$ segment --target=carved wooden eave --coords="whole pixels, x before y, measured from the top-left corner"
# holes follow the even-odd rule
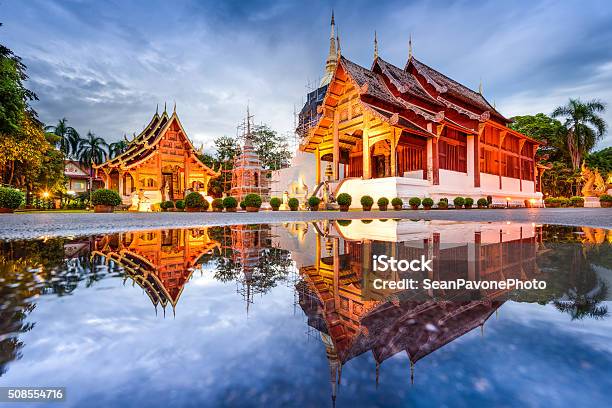
[[[483,115],[479,115],[471,111],[457,105],[440,96],[439,95],[436,99],[447,107],[454,110],[460,114],[467,116],[469,119],[477,121],[482,122],[481,117]]]

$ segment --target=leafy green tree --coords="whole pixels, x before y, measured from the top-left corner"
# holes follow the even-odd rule
[[[111,143],[109,146],[109,158],[113,158],[118,156],[127,150],[128,146],[128,142],[124,139],[117,142]]]
[[[0,135],[14,135],[18,133],[25,118],[26,111],[29,111],[31,117],[36,118],[36,112],[28,106],[28,101],[37,100],[36,94],[25,87],[24,83],[27,79],[26,68],[21,59],[5,46],[0,43]]]
[[[56,145],[67,157],[77,154],[78,147],[80,139],[80,136],[75,129],[67,124],[67,119],[62,117],[55,126],[51,125],[45,127],[45,131],[50,132],[60,137]]]
[[[513,122],[510,124],[510,128],[534,139],[546,143],[546,144],[539,147],[537,156],[548,161],[569,160],[569,156],[564,141],[565,129],[563,125],[560,121],[542,113],[534,115],[516,116],[512,118]]]
[[[108,151],[107,153],[108,146],[106,142],[103,138],[97,136],[90,131],[87,134],[86,138],[80,140],[78,150],[78,160],[81,165],[89,169],[90,173],[90,178],[88,187],[88,191],[91,191],[92,185],[92,181],[94,173],[93,164],[100,165],[108,158]]]
[[[260,158],[263,168],[271,170],[276,170],[287,166],[291,159],[292,155],[287,142],[284,137],[280,135],[275,131],[271,129],[268,125],[257,125],[252,133],[253,137],[253,144],[256,151]]]
[[[606,106],[604,103],[598,100],[594,100],[583,102],[579,99],[570,99],[567,105],[558,107],[552,112],[552,117],[557,118],[565,118],[564,125],[566,129],[565,142],[574,170],[580,168],[584,156],[592,150],[595,145],[604,135],[607,129],[607,124],[600,114],[605,112]]]

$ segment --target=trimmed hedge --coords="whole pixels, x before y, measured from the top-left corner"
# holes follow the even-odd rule
[[[5,208],[13,210],[18,208],[22,203],[24,199],[24,193],[19,190],[7,187],[0,187],[0,208]]]
[[[290,209],[298,209],[299,207],[299,200],[296,198],[290,198],[288,201],[288,205]]]
[[[584,198],[579,196],[572,196],[574,197],[570,197],[570,201],[573,206],[580,206],[580,207],[584,205]]]
[[[391,199],[391,203],[393,207],[399,207],[403,206],[403,200],[400,198],[398,197]],[[420,199],[419,202],[420,204]]]
[[[209,205],[207,201],[202,197],[202,195],[196,192],[190,192],[185,198],[185,204],[186,208],[202,208],[207,209]]]
[[[185,208],[185,204],[184,200],[177,200],[175,203],[175,208],[181,210],[183,210]]]
[[[241,201],[239,204],[242,210],[245,210],[247,206],[245,202],[246,201]]]
[[[281,206],[282,202],[280,198],[276,197],[274,197],[270,199],[270,206],[277,209]]]
[[[223,204],[223,200],[219,198],[215,198],[212,202],[212,207],[215,209],[222,209],[224,208]]]
[[[370,207],[373,205],[374,201],[372,197],[368,195],[366,195],[361,197],[360,202],[363,207]]]
[[[477,205],[480,207],[488,207],[489,205],[489,201],[485,198],[479,198],[477,201]]]
[[[431,207],[435,204],[434,203],[433,199],[429,198],[424,198],[422,201],[423,207]]]
[[[442,199],[441,198],[437,205],[439,209],[444,209],[448,208],[448,202]]]
[[[388,206],[389,202],[389,200],[385,197],[381,197],[377,200],[377,204],[379,207],[383,207]]]
[[[262,203],[262,199],[260,195],[251,193],[253,194],[249,194],[244,198],[244,202],[247,208],[248,207],[260,208]]]
[[[453,201],[454,207],[459,208],[463,207],[463,206],[465,203],[465,199],[462,197],[455,197]]]
[[[418,207],[420,206],[422,201],[421,200],[419,197],[413,197],[409,199],[409,205],[412,207]]]
[[[468,197],[466,197],[464,202],[464,206],[467,208],[471,208],[474,203],[474,200],[472,198]]]
[[[228,209],[233,209],[238,207],[238,202],[235,197],[228,196],[223,199],[223,204],[224,208]]]
[[[314,196],[310,196],[312,197],[309,197],[308,202],[309,208],[317,208],[318,210],[318,207],[321,201],[318,197]]]
[[[175,205],[173,201],[169,201],[169,200],[161,203],[160,206],[161,208],[166,210],[175,208]]]
[[[98,189],[92,193],[91,201],[92,205],[96,205],[117,206],[121,204],[122,202],[121,198],[117,192],[113,190],[105,189]]]
[[[336,199],[337,204],[341,206],[350,206],[352,202],[352,198],[350,194],[346,193],[340,193]]]
[[[605,195],[600,196],[600,202],[612,202],[612,196],[607,194],[603,194]]]

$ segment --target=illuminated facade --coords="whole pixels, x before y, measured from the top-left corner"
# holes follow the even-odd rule
[[[163,201],[183,199],[186,191],[196,191],[207,196],[208,183],[211,178],[219,177],[220,173],[211,169],[201,162],[175,111],[170,116],[165,110],[161,115],[156,112],[145,129],[130,142],[125,152],[96,167],[98,175],[104,180],[105,187],[119,192],[124,204],[134,204],[134,198],[137,194],[143,202],[156,203]]]

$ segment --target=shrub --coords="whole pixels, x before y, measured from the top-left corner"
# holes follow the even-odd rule
[[[471,207],[474,203],[474,200],[472,198],[468,197],[466,197],[464,201],[464,204],[466,208],[467,208]]]
[[[223,209],[223,200],[219,198],[217,198],[212,201],[212,207],[215,209]]]
[[[224,208],[229,209],[233,209],[238,207],[238,203],[236,199],[236,198],[230,196],[223,198],[223,204]]]
[[[318,209],[318,207],[321,201],[318,197],[314,196],[310,196],[308,200],[308,204],[309,208],[313,209]]]
[[[364,219],[360,221],[364,224],[367,224],[372,223],[373,220],[369,219]]]
[[[247,206],[246,205],[245,201],[241,201],[239,204],[241,208],[241,209],[245,210]]]
[[[492,196],[490,195],[489,194],[486,198],[487,202],[487,206],[490,206],[492,204],[493,200]]]
[[[433,199],[429,198],[424,198],[422,201],[423,206],[426,207],[432,207],[434,203]]]
[[[570,199],[571,204],[575,206],[578,206],[583,205],[584,201],[584,198],[579,196],[572,196]]]
[[[391,199],[391,203],[393,207],[402,207],[403,205],[403,200],[400,198],[398,197]],[[419,199],[419,203],[420,205],[420,201]]]
[[[553,197],[548,197],[544,199],[545,204],[552,204],[555,200],[555,198]]]
[[[185,204],[186,208],[203,208],[205,204],[203,203],[206,201],[199,193],[195,192],[190,192],[185,198]],[[208,207],[208,203],[206,203],[206,208]]]
[[[270,199],[270,206],[277,209],[281,206],[282,202],[280,198],[276,197],[274,197]]]
[[[389,200],[385,197],[380,197],[377,201],[377,205],[380,207],[384,207],[388,206],[389,202]]]
[[[370,207],[373,205],[374,201],[372,197],[368,195],[366,195],[361,197],[360,202],[363,207]]]
[[[419,197],[413,197],[409,199],[409,205],[412,207],[418,207],[420,206],[422,201],[421,200]],[[432,203],[433,205],[433,202]]]
[[[477,205],[480,207],[488,207],[489,203],[487,199],[485,198],[479,198],[477,201]]]
[[[453,201],[454,206],[457,208],[462,208],[465,203],[465,199],[462,197],[455,197]]]
[[[350,206],[352,202],[352,198],[350,194],[346,193],[340,193],[336,199],[338,205],[343,206]]]
[[[444,209],[448,208],[448,202],[442,199],[441,198],[437,205],[439,209]]]
[[[448,205],[448,198],[444,197],[445,198],[442,198],[438,201],[442,201],[447,203]]]
[[[567,207],[571,205],[571,203],[570,199],[563,197],[558,197],[556,200],[557,203],[562,207]]]
[[[260,208],[262,203],[262,197],[257,194],[249,194],[244,198],[244,202],[246,205],[246,207],[251,207]]]
[[[92,197],[91,201],[93,205],[97,205],[116,206],[121,205],[122,201],[119,195],[116,191],[107,189],[98,189],[92,193]]]
[[[5,208],[13,210],[18,208],[22,203],[24,199],[24,193],[19,190],[11,188],[5,187],[0,187],[0,208]]]
[[[173,201],[165,201],[160,204],[160,207],[165,210],[175,208],[175,205]]]
[[[600,202],[612,202],[612,196],[607,194],[603,194],[605,195],[600,196]]]
[[[175,208],[181,210],[183,210],[185,207],[185,201],[183,200],[177,200],[175,203]]]
[[[337,220],[338,225],[342,226],[346,226],[350,225],[352,221],[350,220]]]
[[[288,201],[288,205],[290,209],[295,209],[299,208],[299,200],[296,198],[290,198]]]

